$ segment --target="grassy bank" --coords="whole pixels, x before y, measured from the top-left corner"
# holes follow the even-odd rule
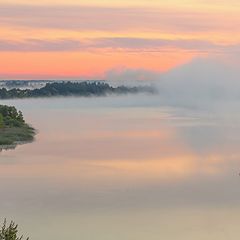
[[[0,131],[0,145],[9,145],[16,144],[19,142],[29,142],[33,141],[35,133],[35,130],[31,127],[26,124],[22,125],[24,126],[18,127],[11,127],[1,128]]]
[[[21,142],[29,142],[33,140],[35,134],[35,130],[26,123],[25,122],[22,112],[17,110],[16,108],[12,106],[0,105],[0,147],[4,146],[5,145],[15,145]]]

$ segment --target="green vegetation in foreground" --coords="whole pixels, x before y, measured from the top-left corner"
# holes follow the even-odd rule
[[[18,237],[18,226],[19,225],[15,224],[12,220],[8,226],[7,223],[6,219],[5,219],[3,224],[0,230],[0,240],[23,240],[23,236]],[[28,240],[29,240],[29,238],[25,239]]]
[[[66,96],[85,96],[83,97],[92,96],[105,96],[109,94],[134,94],[144,92],[150,93],[154,93],[156,91],[151,87],[143,86],[135,87],[131,87],[123,86],[113,87],[108,84],[104,82],[91,82],[87,81],[81,82],[73,82],[67,81],[69,82],[60,82],[48,83],[43,87],[39,89],[22,89],[14,88],[10,90],[3,88],[0,89],[0,99],[23,98],[43,97]]]
[[[21,111],[16,111],[18,110],[14,107],[10,106],[0,105],[0,145],[10,145],[15,144],[18,142],[32,141],[34,139],[35,131],[34,129],[27,124],[26,124]]]

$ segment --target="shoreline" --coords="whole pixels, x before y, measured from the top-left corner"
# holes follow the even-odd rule
[[[36,134],[37,133],[35,129],[27,124],[24,124],[24,126],[18,127],[10,127],[4,128],[0,130],[0,150],[3,150],[14,149],[17,145],[21,145],[29,143],[33,141]]]

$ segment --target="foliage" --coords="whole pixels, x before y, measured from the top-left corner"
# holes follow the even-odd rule
[[[22,112],[17,110],[16,108],[12,106],[0,105],[0,115],[1,113],[0,120],[0,127],[1,125],[1,117],[2,119],[2,127],[21,127],[25,123]]]
[[[26,124],[21,127],[16,127],[6,128],[0,129],[0,145],[10,145],[17,142],[28,142],[33,141],[35,133],[35,130]]]
[[[23,238],[23,236],[18,237],[18,226],[19,225],[15,224],[12,220],[8,226],[7,223],[6,219],[5,218],[3,225],[0,230],[0,240],[22,240]],[[26,239],[29,240],[29,238]]]
[[[35,130],[25,123],[22,112],[17,110],[16,108],[12,106],[0,105],[0,145],[10,145],[16,143],[16,142],[31,141],[33,140],[35,134]]]
[[[67,81],[69,82],[60,82],[48,83],[43,87],[39,89],[26,89],[22,90],[22,89],[15,88],[8,90],[5,88],[0,89],[0,99],[19,98],[39,97],[62,96],[103,96],[109,94],[125,94],[130,93],[147,92],[151,92],[155,91],[149,87],[127,87],[125,86],[113,87],[108,84],[104,82],[100,82],[96,81],[92,82],[88,81],[80,82],[73,82]]]

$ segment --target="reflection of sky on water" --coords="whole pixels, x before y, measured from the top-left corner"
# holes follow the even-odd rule
[[[86,239],[157,239],[161,238],[168,239],[224,239],[239,236],[237,231],[240,193],[238,172],[240,168],[239,159],[239,128],[237,124],[238,115],[233,112],[231,125],[231,112],[228,110],[228,117],[219,111],[215,112],[211,109],[186,109],[161,107],[154,97],[139,102],[137,97],[130,97],[45,99],[6,101],[22,110],[27,119],[39,131],[35,143],[19,146],[13,151],[3,151],[0,156],[0,214],[15,219],[29,229],[31,237],[38,240],[43,238],[61,240],[67,236]],[[65,228],[62,234],[56,232],[58,225]]]

